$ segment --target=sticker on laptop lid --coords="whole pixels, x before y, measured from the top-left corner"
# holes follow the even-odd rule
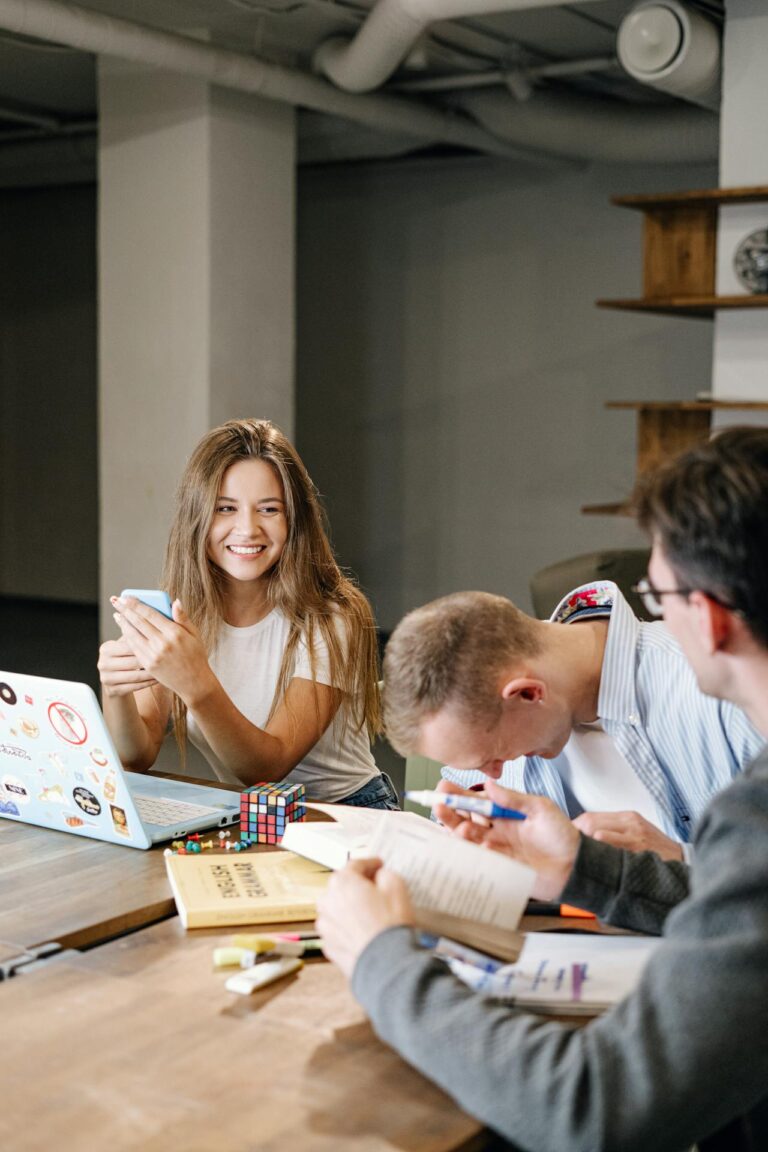
[[[0,743],[0,754],[26,761],[30,761],[33,759],[26,750],[18,746],[5,743]]]
[[[48,752],[48,758],[53,767],[55,767],[62,776],[66,774],[66,762],[58,752]]]
[[[2,780],[2,785],[5,792],[15,803],[25,805],[29,803],[31,799],[27,785],[20,778],[10,775],[5,775]]]
[[[66,815],[64,818],[66,824],[71,828],[77,828],[86,826],[91,827],[98,827],[97,823],[93,821],[87,821],[77,816],[71,815]]]
[[[58,736],[69,744],[78,746],[83,744],[87,740],[88,732],[84,719],[71,706],[61,701],[55,701],[48,706],[48,715],[50,723]]]
[[[125,836],[130,835],[126,813],[122,808],[110,804],[110,809],[112,816],[113,825],[115,832]]]
[[[9,706],[14,706],[17,702],[17,698],[16,694],[9,684],[0,681],[0,699]]]
[[[19,726],[23,734],[31,739],[37,739],[39,736],[39,728],[36,722],[32,719],[28,717],[22,717],[19,723]]]
[[[38,799],[43,802],[60,804],[61,806],[70,804],[60,784],[56,784],[51,786],[44,786],[38,796]]]
[[[72,794],[76,804],[88,815],[97,816],[101,813],[101,804],[95,795],[89,790],[83,787],[76,787]]]

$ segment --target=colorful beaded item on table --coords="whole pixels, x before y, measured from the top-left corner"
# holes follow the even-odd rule
[[[190,834],[186,840],[176,840],[172,841],[170,849],[166,848],[163,855],[191,855],[204,852],[221,846],[210,839],[205,842],[199,834]]]
[[[217,848],[229,851],[240,852],[249,848],[257,842],[255,837],[250,837],[241,834],[238,841],[231,840],[231,831],[227,830],[218,832],[217,840],[210,839],[206,841],[198,834],[191,834],[187,840],[178,840],[172,841],[171,848],[165,848],[164,856],[175,855],[193,855]]]
[[[273,783],[265,783],[250,787],[241,794],[240,824],[241,840],[246,836],[252,843],[275,844],[280,841],[288,823],[306,819],[304,784],[284,785]]]

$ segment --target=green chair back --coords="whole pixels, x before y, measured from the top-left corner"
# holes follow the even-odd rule
[[[441,778],[441,769],[442,765],[438,762],[422,756],[410,756],[406,758],[405,773],[405,790],[433,790]],[[415,812],[421,815],[428,815],[426,810],[406,800],[403,805],[405,810]]]

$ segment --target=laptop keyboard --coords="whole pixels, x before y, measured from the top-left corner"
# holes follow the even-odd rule
[[[207,815],[220,815],[220,810],[204,805],[196,804],[160,797],[154,797],[134,794],[133,799],[141,819],[142,823],[160,826],[170,826],[189,821]]]

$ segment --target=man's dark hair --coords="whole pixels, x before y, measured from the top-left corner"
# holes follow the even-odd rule
[[[676,458],[640,480],[634,500],[639,524],[658,541],[681,586],[701,590],[743,615],[754,637],[768,648],[768,428],[739,427],[725,431],[704,444]]]

